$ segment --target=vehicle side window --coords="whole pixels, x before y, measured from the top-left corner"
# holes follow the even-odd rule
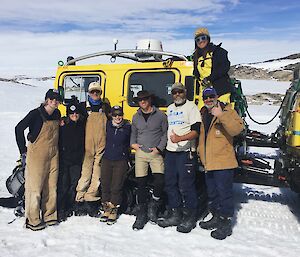
[[[134,103],[134,98],[140,90],[146,90],[155,95],[153,104],[158,107],[166,107],[173,102],[171,92],[171,87],[175,80],[175,74],[170,71],[165,72],[137,72],[133,73],[129,76],[128,87],[128,105],[132,107],[139,106],[135,101]]]
[[[97,81],[101,83],[101,77],[97,75],[67,75],[64,79],[64,98],[68,100],[72,98],[72,96],[76,96],[80,102],[82,102],[86,101],[87,95],[88,87],[91,82]]]

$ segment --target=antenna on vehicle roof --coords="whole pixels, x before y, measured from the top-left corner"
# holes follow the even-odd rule
[[[114,38],[113,40],[114,46],[114,50],[117,50],[118,39]]]

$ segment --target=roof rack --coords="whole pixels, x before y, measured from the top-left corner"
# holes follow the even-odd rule
[[[171,58],[175,58],[177,60],[188,61],[187,57],[183,55],[170,52],[158,51],[151,50],[145,49],[125,49],[123,50],[116,50],[104,51],[90,54],[78,57],[71,60],[66,63],[65,66],[72,65],[74,65],[77,61],[81,61],[87,59],[106,55],[111,56],[111,62],[115,62],[116,58],[119,57],[139,62],[147,62],[154,61],[161,62]],[[146,56],[147,58],[144,57]],[[154,59],[149,59],[152,58]]]

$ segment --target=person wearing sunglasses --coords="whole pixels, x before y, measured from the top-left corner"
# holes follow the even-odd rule
[[[59,124],[61,116],[57,106],[63,101],[57,90],[49,89],[45,96],[45,101],[37,108],[31,111],[19,122],[15,128],[16,141],[20,152],[22,161],[26,162],[25,179],[25,219],[26,217],[25,227],[34,231],[41,230],[48,226],[57,225],[58,223],[56,202],[57,204],[57,192],[56,194],[59,161],[58,154]],[[27,128],[29,128],[29,132],[27,136],[28,144],[27,148],[24,133]]]
[[[221,101],[230,103],[230,97],[231,87],[230,79],[228,74],[230,67],[230,62],[228,59],[228,52],[221,47],[221,43],[218,45],[212,44],[209,32],[206,28],[198,28],[195,32],[195,49],[193,57],[194,65],[194,69],[193,73],[202,86],[202,90],[207,87],[211,86],[215,88]]]
[[[205,171],[205,178],[207,189],[209,208],[212,215],[211,219],[207,221],[201,221],[199,224],[202,229],[212,230],[211,235],[213,238],[221,240],[231,235],[232,231],[231,219],[234,213],[233,194],[233,181],[234,171],[238,166],[233,145],[233,138],[242,132],[244,128],[244,123],[235,110],[233,110],[231,104],[225,104],[219,101],[216,89],[209,87],[203,90],[202,97],[205,105],[200,109],[202,120],[200,131],[199,143],[197,151]]]
[[[63,125],[61,125],[59,133],[59,157],[60,161],[58,182],[57,189],[58,198],[57,203],[59,221],[65,221],[69,217],[73,215],[73,211],[76,210],[76,204],[75,200],[76,192],[76,187],[81,174],[81,171],[84,153],[85,129],[85,118],[83,114],[83,111],[79,103],[75,99],[67,105],[67,117],[66,117]]]
[[[137,195],[138,209],[136,219],[132,227],[135,230],[143,229],[146,224],[149,220],[154,223],[156,222],[159,209],[162,203],[162,195],[164,187],[164,163],[162,154],[165,149],[167,141],[167,115],[157,108],[152,104],[153,94],[145,90],[140,90],[134,99],[140,107],[132,119],[132,130],[130,144],[135,151],[135,174],[138,186]],[[153,181],[153,193],[150,197],[150,201],[149,202],[147,188],[149,180],[148,171],[150,165]]]
[[[95,217],[99,217],[100,201],[100,195],[99,191],[101,170],[100,163],[104,151],[105,145],[106,129],[107,117],[106,113],[110,112],[110,108],[108,104],[104,103],[101,98],[102,92],[102,88],[99,82],[90,82],[88,89],[88,101],[87,103],[88,115],[86,123],[85,136],[85,151],[81,175],[76,189],[77,193],[76,195],[77,211],[75,211],[75,215],[85,215],[86,213],[90,216]]]
[[[168,203],[168,213],[167,217],[158,220],[158,225],[162,227],[177,226],[177,232],[188,233],[196,226],[197,216],[198,200],[195,183],[196,175],[197,156],[196,151],[196,138],[198,138],[201,119],[199,109],[193,102],[186,99],[186,89],[182,83],[177,82],[172,85],[171,90],[173,103],[167,107],[168,127],[168,138],[165,157],[165,191],[167,195]]]
[[[101,199],[104,212],[100,218],[100,222],[105,222],[109,225],[114,224],[117,220],[118,214],[118,210],[122,202],[123,185],[128,166],[130,147],[130,142],[131,126],[129,121],[124,119],[123,108],[117,105],[111,108],[111,112],[112,120],[107,122],[106,131],[106,144],[105,149],[101,163],[101,187],[102,199]]]

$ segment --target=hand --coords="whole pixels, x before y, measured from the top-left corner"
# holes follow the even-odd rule
[[[132,143],[131,148],[137,151],[138,150],[143,146],[138,144],[133,144]]]
[[[153,148],[149,148],[150,151],[155,154],[159,154],[159,152],[157,148],[155,147]]]
[[[207,87],[211,86],[211,84],[210,80],[206,77],[204,78],[203,78],[201,82],[203,83],[201,84],[205,87]]]
[[[219,101],[216,106],[214,106],[211,110],[211,114],[216,117],[218,117],[222,115],[223,111],[219,103]]]
[[[177,135],[174,131],[175,130],[172,130],[172,134],[170,135],[170,139],[172,143],[177,143],[181,141],[180,136]]]

